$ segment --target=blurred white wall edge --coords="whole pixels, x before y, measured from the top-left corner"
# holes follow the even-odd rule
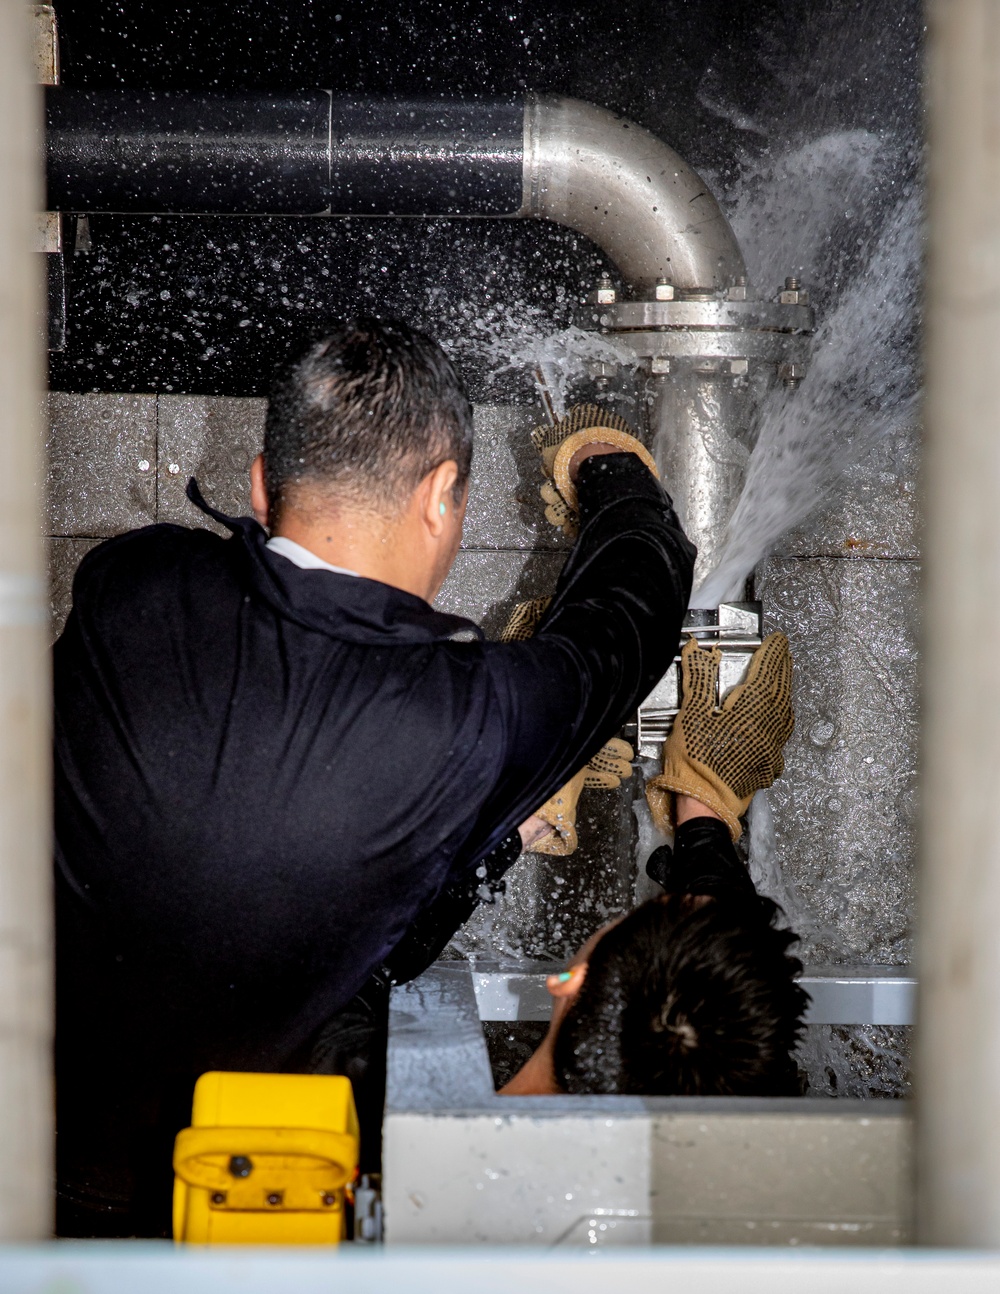
[[[256,1249],[177,1250],[165,1243],[110,1242],[99,1245],[63,1244],[0,1252],[0,1282],[5,1294],[35,1294],[42,1289],[79,1289],[91,1294],[159,1294],[183,1288],[186,1294],[255,1294],[279,1290],[305,1294],[330,1294],[330,1290],[350,1290],[352,1294],[490,1294],[602,1294],[610,1290],[641,1294],[757,1294],[912,1294],[975,1294],[999,1288],[1000,1255],[924,1250],[858,1251],[663,1248],[626,1253],[543,1253],[505,1248],[352,1250],[349,1245],[332,1254],[293,1248],[283,1252]]]
[[[33,1241],[51,1235],[53,1117],[51,1071],[52,1011],[50,721],[50,694],[40,517],[42,348],[42,258],[35,251],[41,194],[40,141],[41,104],[34,74],[35,9],[21,0],[0,0],[0,1166],[0,1241]]]
[[[917,970],[920,983],[915,1074],[917,1116],[918,1238],[931,1245],[1000,1247],[1000,944],[996,931],[1000,902],[1000,839],[996,827],[996,789],[1000,775],[1000,712],[992,679],[1000,621],[1000,556],[996,484],[1000,476],[1000,199],[1000,5],[994,0],[935,0],[928,6],[929,234],[926,299],[925,498],[925,566],[922,669],[923,743]]]

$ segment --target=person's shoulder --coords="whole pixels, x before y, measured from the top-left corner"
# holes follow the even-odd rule
[[[123,533],[103,541],[88,552],[80,562],[74,580],[74,602],[108,586],[133,593],[137,586],[150,585],[179,574],[187,568],[224,562],[227,540],[207,530],[163,523]]]

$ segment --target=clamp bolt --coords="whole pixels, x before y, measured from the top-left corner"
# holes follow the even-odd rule
[[[250,1176],[253,1170],[253,1162],[249,1157],[241,1155],[231,1156],[228,1167],[231,1175],[237,1178],[245,1179]]]

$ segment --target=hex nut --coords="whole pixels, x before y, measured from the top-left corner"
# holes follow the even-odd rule
[[[270,1206],[276,1207],[281,1205],[283,1201],[283,1192],[271,1192],[266,1197],[266,1203]]]
[[[608,274],[603,274],[598,283],[595,297],[597,304],[612,304],[616,302],[617,298],[617,292]]]
[[[729,370],[732,375],[737,376],[742,376],[747,374],[749,370],[749,361],[745,358],[734,358],[729,361]]]

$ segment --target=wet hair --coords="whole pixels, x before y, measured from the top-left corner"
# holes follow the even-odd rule
[[[799,1095],[798,1069],[791,1055],[802,1032],[802,1016],[809,999],[793,978],[803,967],[787,950],[799,937],[776,925],[781,910],[768,899],[757,899],[759,907],[712,897],[698,905],[690,895],[671,895],[646,902],[605,933],[594,947],[580,992],[563,1019],[555,1040],[555,1073],[561,1088],[570,1093],[621,1093],[659,1095]]]
[[[401,322],[362,317],[347,323],[315,342],[279,378],[270,397],[265,427],[264,458],[265,484],[272,513],[277,516],[293,491],[306,486],[382,512],[395,513],[429,471],[451,458],[457,465],[456,499],[460,498],[468,478],[472,454],[472,408],[455,368],[436,341]]]

